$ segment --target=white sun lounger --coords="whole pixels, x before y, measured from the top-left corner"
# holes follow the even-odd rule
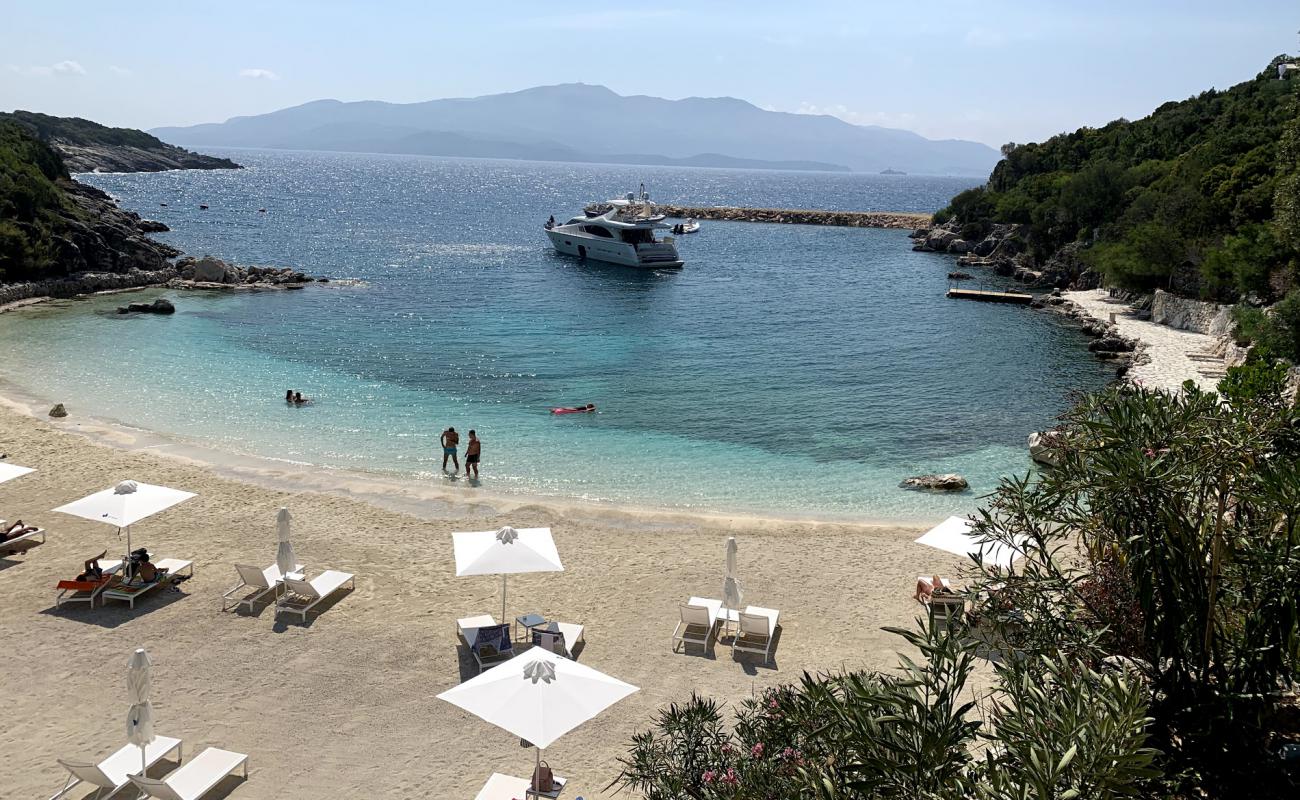
[[[99,787],[92,797],[96,800],[110,796],[129,783],[128,776],[138,771],[142,765],[141,750],[137,745],[127,744],[110,756],[97,764],[59,759],[58,763],[70,772],[68,780],[60,791],[51,796],[50,800],[56,800],[65,796],[70,790],[84,782]],[[178,761],[183,757],[181,739],[159,736],[145,748],[144,761],[147,766],[152,766],[174,750]]]
[[[549,793],[530,793],[530,780],[494,772],[473,800],[517,800],[524,797],[528,792],[530,797],[552,798],[557,797],[567,783],[566,779],[559,776],[552,777],[557,788]]]
[[[692,596],[686,604],[681,604],[679,622],[673,634],[673,649],[676,653],[678,642],[684,646],[693,643],[707,648],[714,634],[721,608],[721,600],[700,598]]]
[[[355,587],[353,574],[332,570],[328,570],[309,581],[286,576],[283,581],[286,588],[286,594],[278,601],[277,614],[284,610],[300,614],[304,622],[311,609],[337,591],[349,584]]]
[[[129,780],[146,795],[162,800],[198,800],[230,774],[242,766],[245,780],[248,776],[248,755],[209,747],[189,762],[181,766],[161,780],[132,775]]]
[[[263,569],[243,564],[234,564],[240,579],[240,583],[223,593],[222,611],[247,605],[251,613],[255,604],[267,594],[277,590],[283,581],[283,577],[277,565],[273,564]],[[231,603],[234,595],[243,590],[254,590],[252,594]],[[296,573],[302,573],[305,567],[299,563],[292,571]]]
[[[45,542],[45,529],[39,528],[33,531],[0,542],[0,552],[5,554],[20,551],[24,551]]]
[[[771,649],[779,615],[779,610],[750,606],[739,614],[739,631],[733,642],[733,658],[736,651],[758,653],[763,654],[765,663],[771,660]]]
[[[111,599],[127,601],[130,608],[134,609],[134,602],[161,585],[173,583],[178,575],[183,571],[189,576],[193,576],[193,561],[171,558],[163,558],[156,562],[155,568],[167,571],[156,580],[146,584],[121,583],[104,590],[101,595],[103,601]]]

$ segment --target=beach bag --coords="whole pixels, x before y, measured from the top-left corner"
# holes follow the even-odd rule
[[[535,769],[532,781],[532,790],[545,793],[548,793],[554,790],[554,777],[551,769],[546,761],[541,761]]]

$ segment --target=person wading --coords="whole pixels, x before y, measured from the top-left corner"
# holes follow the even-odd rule
[[[441,442],[443,449],[443,459],[442,468],[445,473],[447,470],[447,462],[449,457],[451,459],[455,468],[454,472],[459,472],[459,464],[457,452],[457,448],[459,441],[459,434],[455,431],[454,427],[450,427],[441,434]]]
[[[468,477],[478,478],[478,474],[481,450],[481,441],[476,435],[475,430],[470,430],[468,434],[469,438],[466,451],[466,473]]]

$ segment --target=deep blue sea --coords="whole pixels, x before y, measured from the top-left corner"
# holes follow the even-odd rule
[[[948,257],[911,252],[906,231],[704,222],[700,233],[678,239],[687,265],[679,272],[645,272],[556,256],[541,223],[645,185],[662,202],[859,210],[932,211],[971,182],[966,179],[562,164],[398,156],[231,150],[247,170],[82,175],[130,208],[173,228],[159,237],[194,255],[211,254],[242,264],[289,266],[343,280],[298,291],[243,294],[165,292],[179,309],[173,317],[115,315],[120,296],[0,314],[0,375],[23,388],[89,413],[233,451],[443,482],[437,436],[448,426],[477,430],[484,440],[481,490],[668,508],[865,520],[923,520],[971,509],[1002,475],[1029,471],[1024,438],[1067,408],[1076,392],[1104,385],[1112,371],[1086,356],[1084,339],[1048,315],[1022,308],[946,300]],[[974,490],[945,498],[897,488],[907,475],[936,470],[964,473]],[[591,402],[600,408],[595,415],[551,416],[549,407]],[[309,408],[285,407],[287,387],[316,398]]]

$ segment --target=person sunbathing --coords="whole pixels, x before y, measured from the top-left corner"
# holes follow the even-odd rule
[[[927,603],[935,596],[955,596],[947,581],[937,574],[926,578],[918,578],[914,597],[918,602]]]
[[[108,554],[106,549],[100,554],[85,561],[83,573],[79,574],[76,579],[78,581],[94,581],[103,578],[103,570],[99,564],[99,560],[103,558]]]
[[[158,567],[148,560],[145,560],[136,566],[136,574],[143,583],[152,583],[159,580],[167,574],[167,569]]]
[[[21,520],[17,520],[0,534],[0,541],[16,538],[26,534],[34,532],[38,530],[36,526],[26,526]]]

